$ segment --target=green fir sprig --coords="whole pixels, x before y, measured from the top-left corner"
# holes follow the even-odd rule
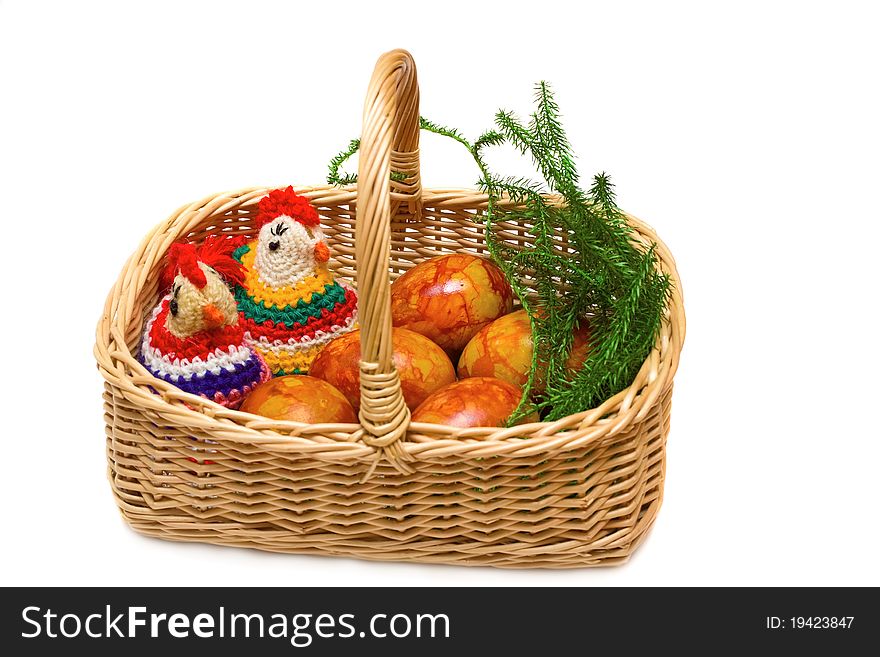
[[[551,421],[598,406],[632,382],[656,340],[670,292],[670,279],[658,269],[655,245],[646,246],[637,240],[616,202],[613,185],[606,174],[596,174],[588,191],[581,189],[575,159],[561,121],[559,109],[549,85],[541,81],[535,89],[535,109],[526,124],[508,110],[496,113],[495,127],[470,142],[457,131],[420,118],[420,128],[455,140],[469,150],[481,173],[477,186],[488,195],[488,206],[484,216],[487,250],[505,275],[530,318],[534,346],[532,364],[520,405],[508,421],[516,422],[537,407],[545,420]],[[543,180],[498,176],[491,171],[484,160],[484,150],[507,143],[531,158]],[[581,367],[572,372],[567,366],[575,330],[584,321],[589,322],[590,344],[588,355]],[[331,162],[329,182],[339,184],[356,183],[356,176],[338,174],[341,164],[358,149],[356,140]],[[510,243],[502,233],[512,225],[524,230],[530,238],[527,245]],[[539,379],[543,384],[543,393],[535,394]]]
[[[358,152],[360,145],[360,139],[352,139],[346,148],[331,159],[327,178],[328,184],[342,186],[351,185],[357,183],[357,174],[351,173],[341,173],[340,169],[345,162]],[[406,174],[402,172],[391,172],[391,179],[397,181],[401,181],[406,179]]]
[[[327,180],[329,184],[343,186],[353,184],[357,182],[357,174],[340,173],[341,166],[358,151],[360,146],[360,139],[352,139],[349,144],[348,147],[332,158],[329,165],[329,170]]]

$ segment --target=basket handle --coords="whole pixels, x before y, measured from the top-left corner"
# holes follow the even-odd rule
[[[381,56],[375,67],[365,101],[358,171],[355,245],[361,349],[360,376],[361,405],[359,413],[364,442],[374,447],[401,471],[408,471],[408,456],[399,443],[409,426],[410,412],[404,401],[393,358],[389,268],[392,218],[404,214],[419,216],[421,196],[419,168],[419,93],[415,64],[411,55],[406,50],[394,50]]]

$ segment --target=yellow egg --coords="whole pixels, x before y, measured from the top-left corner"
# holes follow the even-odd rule
[[[456,358],[467,343],[480,329],[512,309],[513,292],[500,269],[488,260],[467,254],[450,254],[424,261],[395,280],[391,287],[392,325],[421,333],[442,347],[451,358]]]
[[[240,410],[273,419],[295,421],[309,423],[354,423],[358,421],[352,406],[341,392],[325,381],[311,376],[301,375],[288,375],[274,378],[259,386],[245,398]]]
[[[474,377],[453,383],[431,394],[412,414],[412,421],[463,427],[503,427],[507,420],[519,404],[522,393],[519,388],[499,379],[488,377]],[[537,413],[533,413],[519,421],[518,424],[538,421]]]
[[[441,348],[423,335],[401,328],[393,328],[392,333],[393,362],[399,374],[401,387],[405,402],[412,411],[431,393],[455,380],[455,370],[451,361]],[[311,366],[310,375],[326,380],[341,391],[357,411],[360,405],[359,379],[360,375],[360,331],[356,330],[333,340],[323,348]]]
[[[458,376],[463,379],[476,376],[497,378],[520,387],[526,384],[531,366],[533,351],[530,321],[525,310],[520,310],[499,318],[484,328],[472,338],[463,351],[458,363]],[[574,371],[579,370],[588,355],[590,334],[588,322],[583,321],[574,334],[571,353],[566,364],[569,370]],[[544,387],[540,376],[534,390],[539,391]]]

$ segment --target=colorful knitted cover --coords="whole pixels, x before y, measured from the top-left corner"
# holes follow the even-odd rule
[[[322,347],[332,339],[356,327],[357,295],[353,289],[335,279],[328,268],[329,251],[322,233],[317,212],[304,197],[300,197],[290,188],[275,190],[261,200],[256,218],[260,231],[258,238],[236,250],[233,255],[244,267],[243,281],[233,289],[247,343],[262,355],[274,375],[305,374]]]
[[[243,344],[243,331],[240,325],[228,325],[216,331],[205,331],[186,338],[178,338],[170,333],[165,327],[172,295],[165,296],[153,312],[147,323],[142,342],[140,360],[153,375],[189,393],[205,397],[230,408],[237,408],[248,393],[257,385],[272,377],[262,356]]]
[[[244,333],[233,296],[225,280],[238,283],[242,281],[243,271],[240,264],[231,257],[231,252],[243,241],[216,237],[210,237],[199,245],[180,243],[172,245],[160,282],[160,289],[170,290],[154,309],[145,326],[139,358],[145,367],[156,377],[174,385],[186,392],[204,397],[234,409],[255,386],[271,377],[268,367],[262,357],[244,343]]]

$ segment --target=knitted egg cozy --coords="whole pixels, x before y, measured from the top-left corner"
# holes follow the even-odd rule
[[[204,397],[230,408],[237,408],[248,393],[257,385],[268,380],[271,376],[268,366],[260,355],[244,344],[243,328],[238,324],[224,326],[221,330],[201,332],[185,338],[178,338],[167,330],[166,326],[172,294],[167,294],[156,307],[146,325],[141,345],[140,362],[156,377],[174,385],[186,392]]]
[[[233,257],[243,264],[245,272],[243,284],[235,286],[234,294],[240,313],[240,323],[244,331],[245,343],[261,354],[274,375],[305,374],[322,347],[333,339],[356,328],[357,315],[357,294],[352,288],[336,280],[323,262],[310,263],[309,269],[295,274],[296,283],[292,285],[275,285],[268,268],[263,269],[268,275],[264,279],[257,261],[257,239],[235,250]]]

